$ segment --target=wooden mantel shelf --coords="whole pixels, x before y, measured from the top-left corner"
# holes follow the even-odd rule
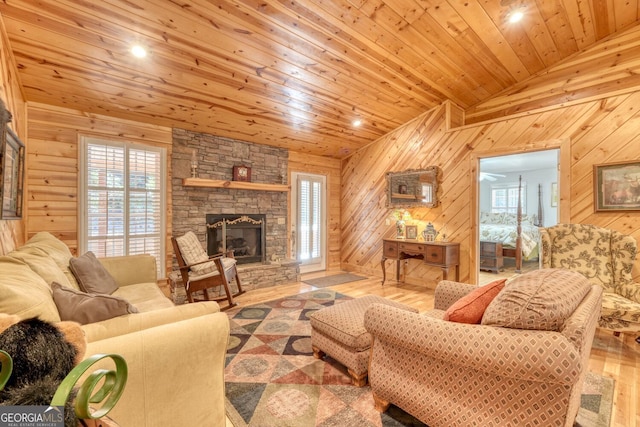
[[[217,180],[198,178],[183,178],[182,186],[186,186],[212,188],[224,188],[244,190],[271,191],[279,191],[286,192],[290,191],[290,186],[285,184],[273,184],[238,181]]]

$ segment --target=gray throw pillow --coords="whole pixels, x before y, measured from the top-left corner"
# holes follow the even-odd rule
[[[104,267],[91,251],[90,251],[77,258],[71,258],[69,262],[69,267],[77,281],[80,289],[87,293],[100,294],[111,294],[118,289],[118,285],[116,281],[113,277]]]
[[[53,292],[53,298],[58,310],[61,320],[66,321],[73,321],[83,324],[93,323],[132,313],[138,313],[137,309],[124,299],[117,296],[85,293],[53,282],[51,285]]]

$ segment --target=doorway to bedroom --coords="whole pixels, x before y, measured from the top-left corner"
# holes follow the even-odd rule
[[[537,151],[482,158],[479,160],[478,187],[478,248],[479,284],[484,284],[494,280],[498,277],[509,277],[517,272],[525,272],[538,268],[539,256],[539,227],[547,227],[558,223],[558,205],[559,149]],[[520,235],[518,235],[518,205],[521,209]],[[519,244],[521,257],[517,257],[518,238]]]

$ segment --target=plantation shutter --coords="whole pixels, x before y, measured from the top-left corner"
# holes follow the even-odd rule
[[[299,216],[298,220],[299,234],[299,247],[298,251],[300,260],[313,260],[318,259],[321,255],[321,209],[322,183],[317,179],[307,176],[299,178],[299,193],[300,195],[298,203]]]
[[[84,238],[81,246],[101,257],[141,254],[150,254],[155,256],[160,272],[164,270],[164,237],[162,231],[164,227],[164,184],[165,180],[164,163],[165,154],[163,149],[135,146],[131,144],[97,140],[86,137],[84,147],[85,164],[84,171],[86,183],[84,192]]]

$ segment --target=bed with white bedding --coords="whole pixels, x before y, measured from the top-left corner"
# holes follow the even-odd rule
[[[515,250],[518,236],[517,229],[517,215],[510,213],[496,213],[482,212],[480,216],[479,241],[494,241],[501,242],[503,246],[504,256],[510,256]],[[521,247],[523,260],[529,260],[537,258],[539,253],[539,229],[536,225],[537,219],[535,215],[529,215],[523,214],[521,217]]]

